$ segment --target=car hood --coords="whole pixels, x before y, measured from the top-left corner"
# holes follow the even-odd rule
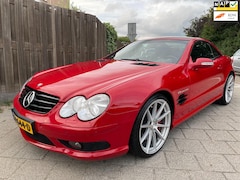
[[[156,71],[166,71],[171,64],[158,64],[147,62],[123,61],[107,60],[97,61],[92,61],[82,62],[52,69],[41,72],[33,76],[31,80],[27,85],[34,89],[60,97],[60,101],[66,101],[69,96],[81,95],[90,96],[97,93],[103,93],[107,92],[107,90],[120,84],[146,75]]]

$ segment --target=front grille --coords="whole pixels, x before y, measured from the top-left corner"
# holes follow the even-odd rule
[[[20,96],[19,100],[22,106],[26,109],[31,111],[43,114],[49,113],[48,112],[58,103],[59,99],[59,98],[55,96],[49,94],[34,90],[26,86],[23,90]],[[32,101],[29,106],[25,107],[24,107],[23,102],[25,96],[32,91],[36,92],[35,93],[35,96],[33,100]]]

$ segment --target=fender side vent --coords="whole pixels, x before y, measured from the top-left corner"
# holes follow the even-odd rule
[[[184,104],[184,103],[187,99],[187,95],[185,94],[181,94],[178,99],[178,104],[180,105]]]

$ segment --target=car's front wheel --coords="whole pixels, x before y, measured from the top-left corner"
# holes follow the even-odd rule
[[[170,104],[168,100],[165,96],[161,95],[157,95],[150,98],[145,104],[138,115],[132,130],[130,141],[130,151],[135,155],[142,157],[149,157],[155,154],[161,149],[165,142],[168,136],[171,126],[172,116],[172,112]]]
[[[225,105],[229,104],[232,99],[233,95],[234,87],[235,78],[233,74],[230,74],[228,77],[228,78],[225,84],[223,95],[217,102],[220,104]]]

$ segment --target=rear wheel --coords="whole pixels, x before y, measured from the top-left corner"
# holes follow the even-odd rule
[[[149,99],[145,104],[141,110],[137,118],[132,131],[130,141],[130,151],[135,155],[142,157],[149,157],[155,154],[161,149],[165,142],[168,136],[171,127],[172,113],[170,105],[168,99],[161,95],[157,95],[159,96],[154,96]]]
[[[229,75],[224,88],[223,96],[217,101],[219,104],[226,105],[230,103],[232,99],[233,95],[234,87],[235,79],[233,74],[231,74]]]

